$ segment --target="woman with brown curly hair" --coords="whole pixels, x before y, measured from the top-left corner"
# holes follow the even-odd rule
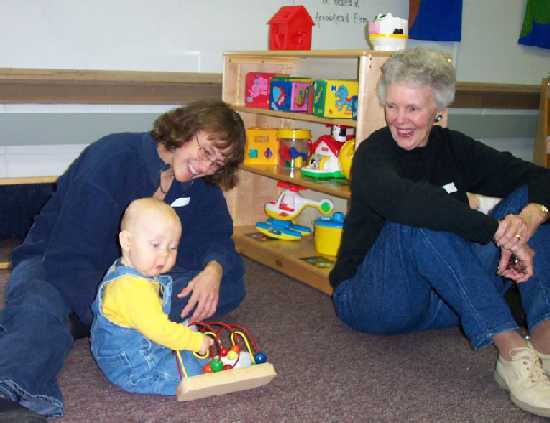
[[[108,268],[120,254],[117,238],[121,216],[128,205],[135,199],[154,196],[173,207],[185,228],[178,251],[176,265],[170,273],[174,281],[171,320],[180,321],[185,318],[200,321],[235,309],[245,296],[243,264],[231,238],[233,226],[222,191],[235,186],[237,169],[244,156],[244,125],[239,115],[222,101],[201,101],[165,113],[156,120],[152,131],[145,133],[119,133],[106,136],[88,146],[59,179],[56,191],[37,217],[22,245],[15,250],[12,259],[13,268],[7,288],[5,309],[0,313],[0,416],[10,414],[23,421],[63,415],[63,399],[57,384],[57,377],[73,341],[69,323],[72,315],[88,328],[92,320],[91,306],[99,283]]]

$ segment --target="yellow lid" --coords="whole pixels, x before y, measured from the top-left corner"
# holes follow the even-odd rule
[[[311,137],[311,131],[308,129],[283,128],[282,128],[277,130],[277,137],[279,138],[296,139],[308,139],[308,141]]]

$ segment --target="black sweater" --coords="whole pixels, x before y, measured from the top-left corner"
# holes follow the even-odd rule
[[[495,219],[480,212],[469,208],[465,192],[472,192],[494,197],[504,197],[520,186],[527,185],[529,192],[529,202],[539,203],[550,207],[550,171],[517,158],[506,152],[500,152],[456,131],[434,126],[426,146],[409,151],[404,150],[395,143],[387,127],[373,132],[365,142],[361,143],[354,156],[352,167],[351,197],[349,211],[345,220],[342,242],[336,264],[329,277],[333,287],[352,276],[375,241],[386,220],[412,226],[454,233],[472,242],[485,243],[491,241],[499,225]],[[456,187],[456,193],[451,189],[444,190],[444,186]]]

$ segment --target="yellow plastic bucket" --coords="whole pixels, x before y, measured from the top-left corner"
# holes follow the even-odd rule
[[[330,256],[336,256],[340,246],[343,227],[344,216],[342,212],[336,212],[331,218],[321,217],[315,220],[314,227],[314,242],[315,248],[318,254]]]

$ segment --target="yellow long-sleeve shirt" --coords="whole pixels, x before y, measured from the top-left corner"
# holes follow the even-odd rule
[[[170,321],[162,309],[162,300],[159,295],[160,283],[130,275],[125,275],[106,285],[103,294],[102,312],[107,319],[116,324],[123,327],[136,329],[143,335],[150,340],[173,350],[188,350],[198,352],[202,344],[205,335],[195,332],[181,324]]]

